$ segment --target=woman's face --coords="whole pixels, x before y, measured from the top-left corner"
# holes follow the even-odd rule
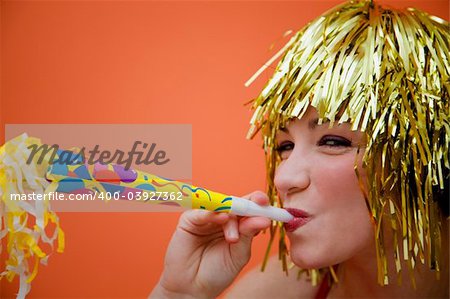
[[[306,218],[300,218],[286,226],[287,232],[291,245],[291,258],[296,265],[303,268],[319,268],[336,264],[345,261],[373,245],[373,231],[368,210],[355,173],[354,166],[357,158],[361,175],[364,181],[366,176],[361,167],[361,160],[364,149],[364,133],[350,130],[350,124],[346,123],[329,128],[329,123],[317,124],[317,111],[313,108],[309,108],[303,118],[290,121],[285,130],[278,132],[276,142],[278,152],[282,160],[277,169],[275,177],[275,184],[283,202],[285,208],[292,208],[291,213],[298,216],[308,213]],[[358,145],[361,153],[357,154]]]

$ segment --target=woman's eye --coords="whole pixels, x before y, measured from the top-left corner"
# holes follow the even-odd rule
[[[325,135],[318,141],[317,145],[319,146],[338,147],[350,147],[352,144],[353,143],[349,140],[345,138],[337,136]]]
[[[294,147],[294,143],[289,141],[286,141],[281,143],[275,148],[276,152],[280,155],[282,159],[286,157],[289,151],[291,151]]]

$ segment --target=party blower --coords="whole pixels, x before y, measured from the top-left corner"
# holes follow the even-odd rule
[[[84,162],[82,157],[67,151],[58,151],[59,156],[64,155],[66,161],[70,160],[70,163],[58,162],[51,164],[46,174],[46,179],[56,185],[52,188],[55,192],[85,194],[91,194],[93,199],[106,200],[123,200],[144,202],[148,204],[168,205],[179,206],[184,208],[201,209],[217,212],[226,212],[241,216],[263,216],[277,221],[288,222],[294,218],[289,212],[283,209],[271,206],[261,206],[249,200],[212,191],[182,182],[172,180],[129,168],[116,164],[103,164],[99,163],[89,164]]]
[[[42,200],[47,195],[47,199],[55,198],[49,195],[66,193],[73,194],[92,194],[100,200],[105,200],[107,205],[111,200],[134,201],[144,204],[172,205],[186,208],[203,209],[218,212],[226,212],[243,216],[264,216],[278,221],[287,222],[295,218],[285,210],[270,206],[262,207],[248,200],[211,191],[184,183],[175,181],[110,163],[106,165],[84,163],[82,155],[69,151],[59,150],[55,153],[49,152],[42,156],[31,155],[30,147],[43,145],[39,139],[22,134],[4,144],[0,149],[0,240],[7,239],[7,258],[0,271],[0,277],[12,281],[17,274],[21,278],[17,298],[24,298],[31,288],[31,282],[37,275],[39,264],[47,264],[51,251],[64,252],[64,233],[60,226],[57,214],[51,209],[50,200]],[[41,200],[30,200],[30,193],[39,195]],[[61,161],[67,159],[67,155],[71,156],[70,163]],[[64,154],[66,159],[60,159]]]

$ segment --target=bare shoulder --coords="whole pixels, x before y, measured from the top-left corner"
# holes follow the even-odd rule
[[[297,298],[314,298],[317,291],[317,287],[313,287],[304,277],[297,279],[298,268],[296,267],[290,269],[288,275],[282,270],[280,263],[275,255],[269,259],[265,272],[261,272],[259,266],[253,269],[235,283],[227,292],[224,298],[234,299],[241,298],[255,298],[262,299],[266,298],[270,299],[277,298]]]

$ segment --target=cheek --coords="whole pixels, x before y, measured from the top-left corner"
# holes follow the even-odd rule
[[[345,157],[345,159],[337,159],[332,162],[322,164],[322,167],[317,167],[317,171],[311,175],[317,176],[311,180],[315,182],[314,186],[316,197],[313,204],[315,209],[321,217],[317,219],[320,225],[329,229],[322,231],[318,234],[325,234],[324,238],[329,238],[339,240],[347,240],[352,239],[354,243],[366,243],[368,235],[372,231],[369,212],[354,169],[354,157]],[[360,171],[361,178],[365,180],[364,173]]]
[[[301,230],[291,235],[291,251],[294,262],[298,265],[307,268],[323,267],[342,262],[349,259],[356,254],[368,248],[372,248],[373,236],[373,231],[368,210],[354,169],[355,155],[347,155],[324,157],[312,160],[310,171],[311,182],[310,189],[304,192],[309,192],[303,205],[313,211],[315,218]],[[365,181],[365,174],[359,169],[361,177]]]
[[[329,247],[325,246],[326,251],[334,249],[336,254],[334,258],[338,261],[345,260],[369,245],[373,239],[372,235],[373,231],[370,220],[369,212],[365,202],[363,194],[360,188],[354,168],[355,161],[354,157],[346,157],[346,159],[337,159],[332,163],[324,163],[321,172],[316,173],[321,179],[316,180],[316,190],[318,195],[317,208],[322,217],[318,221],[318,225],[326,229],[320,231],[317,236],[323,239],[330,240]],[[360,171],[363,181],[365,174]]]
[[[355,197],[359,198],[363,195],[359,187],[358,179],[354,169],[354,164],[355,160],[351,154],[346,157],[332,157],[329,159],[324,159],[315,163],[316,167],[312,168],[311,175],[311,181],[315,182],[314,185],[318,192],[325,195],[332,196],[330,199],[336,196],[345,195],[348,200]],[[360,171],[361,176],[365,174]]]

